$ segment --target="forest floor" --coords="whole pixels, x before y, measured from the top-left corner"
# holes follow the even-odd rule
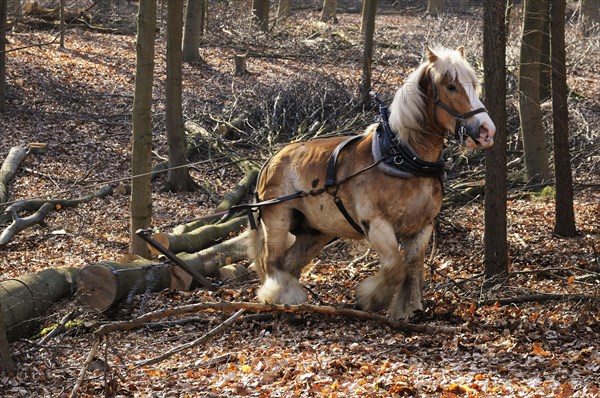
[[[213,396],[441,396],[600,397],[600,151],[600,37],[583,38],[570,18],[568,23],[570,106],[577,237],[561,238],[553,235],[554,203],[552,195],[528,192],[519,148],[514,80],[509,80],[509,157],[519,165],[510,171],[508,214],[510,278],[506,286],[483,290],[483,198],[479,196],[443,207],[437,228],[437,253],[426,261],[424,312],[414,322],[463,328],[455,334],[407,333],[382,323],[312,314],[243,319],[206,343],[151,366],[133,367],[137,361],[151,358],[202,335],[227,318],[221,313],[192,314],[193,322],[110,334],[79,391],[84,396],[154,396],[158,397]],[[0,118],[0,158],[4,158],[11,147],[36,142],[49,143],[47,154],[27,156],[10,186],[11,201],[35,198],[78,198],[109,182],[115,186],[129,179],[131,140],[131,117],[135,64],[135,36],[111,35],[75,29],[67,31],[65,51],[56,45],[34,46],[7,53],[8,109]],[[201,50],[205,64],[184,66],[184,119],[198,121],[211,131],[219,121],[229,121],[242,116],[248,119],[242,134],[222,139],[234,153],[260,163],[282,144],[308,132],[302,106],[322,108],[333,101],[332,119],[320,112],[312,113],[334,126],[329,131],[338,134],[356,132],[376,115],[367,109],[351,122],[343,121],[344,105],[357,96],[360,79],[359,14],[340,14],[338,24],[317,24],[318,12],[302,11],[272,31],[268,40],[256,38],[233,23],[212,22]],[[199,302],[254,301],[258,280],[250,278],[227,283],[216,293],[199,289],[188,292],[165,291],[134,297],[109,315],[85,311],[76,319],[83,321],[41,347],[35,346],[40,336],[27,336],[9,345],[18,367],[17,375],[0,375],[0,397],[68,396],[94,340],[93,330],[108,321],[125,320],[153,310]],[[49,268],[78,267],[104,260],[115,260],[127,253],[129,237],[129,197],[116,194],[48,215],[45,225],[29,228],[0,249],[1,280]],[[469,61],[481,66],[481,10],[432,18],[410,10],[379,15],[373,66],[374,86],[387,101],[408,73],[418,65],[425,42],[453,47],[465,45]],[[352,306],[355,286],[378,269],[378,259],[365,243],[344,241],[327,248],[301,280],[324,304]],[[206,192],[170,193],[161,191],[162,177],[153,184],[153,224],[157,226],[209,213],[215,206]],[[225,153],[201,152],[190,174],[220,198],[244,175]],[[153,116],[156,163],[167,155],[164,115],[165,55],[164,40],[159,35],[156,60]],[[453,153],[462,168],[449,176],[448,186],[458,179],[482,180],[482,153]],[[55,33],[24,28],[10,32],[8,49],[50,41]],[[75,298],[56,303],[40,323],[40,331],[79,307]],[[233,77],[232,54],[248,50],[248,75]],[[297,122],[276,120],[273,96],[283,100]],[[562,300],[519,302],[516,298],[542,293],[561,294]],[[510,70],[514,72],[519,40],[513,31],[507,53]],[[544,104],[545,122],[550,123],[550,107]],[[295,133],[279,128],[286,123],[293,125]],[[517,14],[511,26],[519,27]]]

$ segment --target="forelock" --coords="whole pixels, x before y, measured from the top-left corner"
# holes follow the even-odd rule
[[[456,80],[464,84],[468,84],[478,86],[478,79],[474,70],[471,66],[461,55],[458,51],[441,48],[437,48],[432,51],[437,55],[438,59],[434,63],[430,64],[430,70],[431,76],[435,83],[439,83],[445,75],[451,80]]]

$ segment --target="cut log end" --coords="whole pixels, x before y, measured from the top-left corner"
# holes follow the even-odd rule
[[[152,235],[152,238],[161,245],[167,249],[169,249],[170,245],[170,242],[169,235],[165,233],[157,233]],[[157,256],[161,254],[155,247],[149,244],[148,243],[148,247],[152,256]]]
[[[78,302],[84,306],[94,308],[100,311],[104,311],[111,307],[116,301],[118,289],[117,281],[114,274],[109,267],[101,266],[86,267],[79,271]]]

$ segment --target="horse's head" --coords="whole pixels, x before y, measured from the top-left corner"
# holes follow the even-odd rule
[[[490,148],[493,144],[493,138],[496,130],[494,124],[478,96],[479,82],[471,65],[465,60],[463,46],[454,51],[443,49],[433,51],[427,47],[426,52],[428,61],[421,67],[423,71],[419,85],[425,95],[427,104],[429,104],[429,114],[439,126],[455,134],[458,140],[471,148],[479,144],[484,148]]]

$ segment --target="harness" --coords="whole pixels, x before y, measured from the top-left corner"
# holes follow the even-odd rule
[[[469,132],[463,123],[465,120],[477,114],[487,112],[487,110],[483,107],[461,114],[454,110],[440,99],[436,85],[434,81],[430,80],[433,98],[434,108],[434,119],[435,117],[435,110],[440,107],[450,114],[456,121],[455,126],[454,135],[457,141],[462,145],[466,136],[470,137],[476,145],[479,145],[478,138],[480,138],[476,134]]]
[[[429,162],[419,158],[413,149],[408,143],[400,141],[389,125],[389,113],[386,105],[372,91],[371,96],[378,102],[381,119],[375,132],[372,143],[372,153],[375,161],[370,165],[350,175],[338,180],[336,175],[337,163],[340,152],[348,146],[356,143],[366,137],[366,133],[350,137],[341,142],[334,150],[330,156],[327,166],[325,184],[323,188],[307,191],[299,191],[291,194],[261,201],[255,191],[256,202],[251,204],[242,204],[233,206],[226,210],[193,219],[198,220],[222,216],[221,221],[225,221],[235,213],[241,211],[247,212],[250,226],[253,230],[258,227],[253,213],[259,211],[261,207],[279,203],[308,196],[317,196],[326,192],[332,195],[337,208],[351,226],[359,233],[364,235],[364,231],[356,221],[351,217],[338,194],[339,187],[352,178],[376,166],[383,172],[388,175],[401,178],[426,177],[435,177],[439,180],[443,191],[443,182],[445,178],[445,161],[442,156],[435,162]],[[434,108],[440,107],[449,113],[456,121],[454,134],[457,140],[462,144],[466,135],[470,137],[477,143],[477,136],[470,134],[463,122],[470,117],[479,113],[488,112],[484,107],[462,114],[458,113],[439,98],[436,84],[431,80]],[[269,158],[263,165],[258,174],[257,181],[259,181],[263,170],[270,160]]]
[[[328,162],[325,187],[333,197],[334,203],[349,224],[360,234],[364,234],[363,230],[355,220],[351,217],[337,193],[340,186],[349,179],[377,165],[385,174],[402,178],[411,178],[416,176],[429,177],[437,177],[443,187],[443,181],[445,177],[444,160],[441,155],[437,162],[429,162],[419,158],[409,144],[398,140],[397,135],[393,133],[389,125],[389,113],[386,105],[372,91],[371,96],[378,102],[381,119],[373,138],[372,151],[374,158],[374,163],[359,171],[338,181],[336,177],[336,166],[338,157],[343,148],[352,143],[357,142],[364,138],[365,134],[350,137],[340,143],[331,154]]]

